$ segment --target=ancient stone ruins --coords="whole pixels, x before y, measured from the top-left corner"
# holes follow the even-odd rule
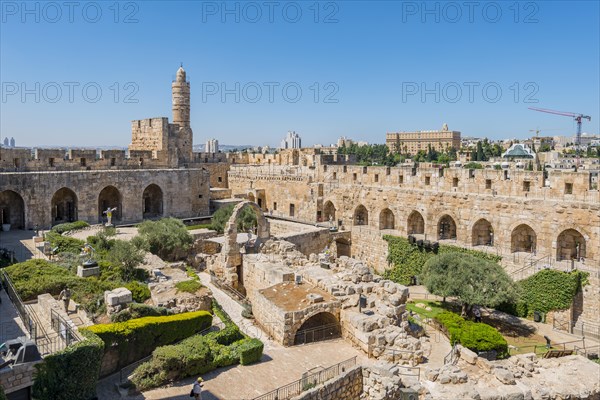
[[[453,347],[441,366],[431,367],[432,350],[438,345],[432,336],[408,322],[409,288],[382,277],[389,265],[387,235],[408,237],[421,243],[446,244],[502,256],[501,264],[516,281],[543,269],[588,271],[588,283],[574,299],[570,308],[553,314],[557,331],[600,340],[600,196],[597,173],[586,171],[527,171],[513,167],[474,169],[443,167],[430,163],[406,163],[394,167],[357,165],[353,157],[318,148],[285,149],[273,154],[256,152],[194,153],[190,117],[190,84],[182,67],[172,85],[173,122],[164,117],[132,121],[132,140],[127,151],[3,148],[0,154],[0,214],[5,231],[48,229],[57,223],[82,220],[92,224],[106,224],[106,210],[113,210],[111,222],[118,226],[164,217],[204,221],[223,206],[236,206],[222,236],[208,229],[192,231],[195,242],[186,262],[197,271],[210,273],[211,283],[245,307],[245,312],[274,343],[288,347],[341,337],[370,362],[358,365],[314,388],[310,387],[296,399],[600,399],[599,365],[578,354],[550,359],[524,354],[493,362],[461,346]],[[148,259],[152,305],[165,307],[176,313],[210,309],[212,294],[207,287],[193,295],[178,293],[172,285],[187,278],[185,265]],[[132,293],[121,287],[104,295],[109,315],[128,307]],[[248,207],[257,216],[257,227],[251,232],[238,232],[237,217]],[[37,301],[63,318],[58,300],[44,297]]]

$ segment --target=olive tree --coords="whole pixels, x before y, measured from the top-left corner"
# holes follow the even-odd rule
[[[420,277],[421,281],[430,293],[444,297],[455,297],[462,306],[462,314],[465,315],[471,311],[473,305],[481,305],[489,307],[494,307],[504,302],[514,301],[516,294],[514,283],[501,266],[493,262],[488,261],[463,253],[443,253],[428,260],[423,267]]]

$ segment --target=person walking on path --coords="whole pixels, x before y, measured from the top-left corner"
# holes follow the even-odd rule
[[[195,397],[195,400],[201,400],[202,398],[201,392],[202,393],[203,380],[200,376],[194,384],[190,395],[190,397]]]
[[[70,289],[68,287],[64,287],[66,288],[59,294],[59,299],[62,300],[63,300],[65,311],[68,315],[68,308],[70,303],[71,293]]]

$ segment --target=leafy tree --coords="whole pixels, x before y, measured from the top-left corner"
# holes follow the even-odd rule
[[[135,268],[142,263],[144,259],[144,255],[143,251],[130,242],[121,240],[115,240],[108,254],[108,260],[116,265],[120,265],[123,269],[123,273],[125,281],[131,280],[134,275]]]
[[[224,207],[217,210],[212,217],[211,228],[219,233],[224,233],[224,229],[232,214],[234,209],[234,205],[229,205],[231,206]],[[254,211],[251,207],[244,207],[239,215],[237,219],[237,226],[238,232],[245,232],[256,227],[257,223],[256,215]]]
[[[134,242],[138,248],[147,249],[152,253],[164,259],[175,259],[189,250],[193,242],[193,240],[182,221],[174,218],[164,218],[157,221],[145,221],[138,225],[138,233],[141,238]]]
[[[500,265],[465,254],[451,253],[444,253],[430,259],[423,266],[420,279],[431,293],[444,297],[456,297],[462,306],[462,314],[465,315],[471,311],[473,305],[480,305],[494,307],[502,303],[512,301],[517,297],[513,282]]]
[[[464,165],[465,170],[466,169],[483,169],[483,165],[479,163],[475,162],[470,162]]]

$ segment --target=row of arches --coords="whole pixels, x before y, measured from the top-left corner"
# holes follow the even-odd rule
[[[575,229],[566,229],[558,234],[556,244],[557,251],[556,260],[582,259],[586,257],[586,241],[583,235]],[[510,238],[510,246],[511,252],[518,252],[537,253],[537,235],[534,229],[526,224],[520,224],[512,230]],[[476,246],[494,246],[494,230],[492,225],[486,218],[481,218],[474,223],[471,229],[471,245]],[[437,220],[437,240],[457,240],[457,224],[452,216],[445,214]],[[410,213],[406,221],[406,230],[408,235],[417,235],[425,233],[425,220],[420,212],[415,210]],[[398,229],[394,214],[388,207],[380,211],[378,224],[379,230],[390,229]],[[361,204],[356,207],[353,214],[352,224],[356,226],[369,225],[369,213],[366,207]],[[324,214],[326,219],[335,221],[336,209],[332,201],[327,201],[324,206]]]
[[[78,220],[79,198],[73,190],[67,187],[63,187],[55,192],[51,200],[51,217],[52,225]],[[0,191],[0,219],[2,223],[11,224],[11,229],[25,229],[25,203],[21,195],[11,190]],[[105,221],[105,211],[109,208],[113,209],[113,221],[118,222],[122,220],[123,212],[123,194],[115,187],[110,185],[103,188],[98,194],[97,205],[98,221]],[[143,219],[149,219],[163,216],[163,191],[157,184],[149,184],[142,193],[142,203]]]

